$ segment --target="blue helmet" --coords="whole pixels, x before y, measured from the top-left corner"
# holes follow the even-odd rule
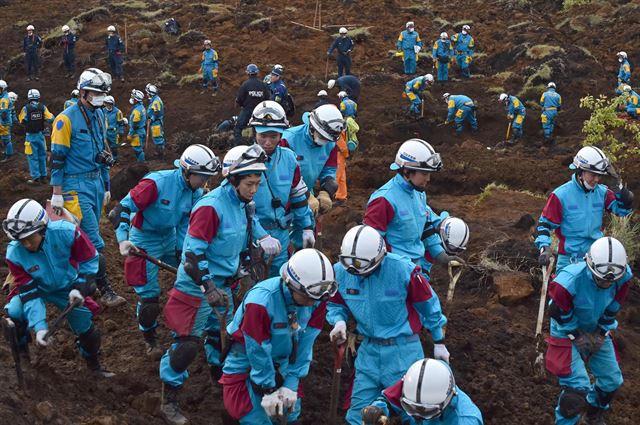
[[[259,70],[258,66],[252,63],[252,64],[247,65],[246,69],[246,73],[249,75],[254,75],[258,73],[259,71]]]

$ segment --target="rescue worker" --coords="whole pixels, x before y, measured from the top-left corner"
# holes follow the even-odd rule
[[[27,34],[23,40],[23,51],[25,55],[27,78],[30,82],[34,78],[39,82],[39,69],[40,65],[39,60],[39,50],[42,46],[42,38],[35,33],[35,29],[33,25],[27,25]]]
[[[538,222],[535,244],[540,253],[539,262],[541,266],[548,266],[551,255],[551,232],[554,232],[559,241],[556,271],[558,272],[568,265],[581,261],[592,243],[603,236],[603,215],[605,211],[620,216],[626,216],[632,213],[634,194],[622,185],[616,194],[604,185],[599,183],[603,176],[609,175],[617,176],[605,154],[594,145],[580,148],[569,168],[575,171],[570,180],[557,188],[550,194]]]
[[[323,326],[326,312],[326,300],[336,293],[337,287],[335,276],[329,259],[319,251],[309,248],[296,252],[282,268],[279,275],[261,282],[248,291],[227,330],[232,337],[232,343],[220,382],[223,386],[223,399],[225,410],[222,423],[234,423],[252,425],[278,423],[297,423],[301,408],[301,401],[298,397],[300,382],[308,374],[312,359],[314,343]]]
[[[562,104],[562,98],[560,94],[556,92],[556,86],[554,82],[549,82],[547,86],[549,88],[542,95],[540,99],[540,105],[542,109],[541,119],[545,143],[553,143],[553,136],[555,121],[559,111],[561,110]]]
[[[419,119],[421,115],[422,96],[424,91],[428,88],[433,85],[434,79],[432,74],[427,74],[414,78],[406,83],[403,97],[408,98],[411,102],[409,113]]]
[[[58,44],[63,50],[63,60],[65,67],[67,70],[67,77],[72,78],[75,73],[75,47],[77,39],[76,35],[70,31],[70,27],[68,25],[64,25],[62,28],[63,35],[60,40]]]
[[[125,46],[120,36],[116,34],[116,26],[110,25],[107,29],[108,34],[105,40],[105,43],[108,57],[108,61],[112,74],[122,82],[124,82],[123,69],[124,54]]]
[[[303,248],[313,247],[315,240],[313,229],[314,220],[307,201],[308,189],[302,177],[300,166],[297,161],[295,153],[290,149],[279,145],[282,135],[289,125],[284,109],[274,101],[262,101],[254,110],[249,124],[255,131],[255,137],[258,145],[263,148],[267,156],[265,164],[266,170],[254,199],[256,206],[256,215],[262,228],[272,236],[278,240],[283,248],[277,257],[272,257],[269,273],[270,277],[277,276],[281,267],[288,259],[289,254],[287,248],[290,243],[289,231],[292,222],[302,229]]]
[[[344,27],[339,28],[339,35],[333,42],[327,52],[327,56],[331,56],[333,50],[337,49],[337,55],[336,60],[338,71],[338,77],[351,74],[351,70],[352,60],[350,54],[354,50],[355,45],[352,39],[348,35],[348,30]]]
[[[70,99],[66,100],[64,104],[63,110],[66,109],[72,105],[77,103],[78,101],[79,92],[78,89],[74,89],[71,91],[71,95]]]
[[[104,104],[104,113],[106,117],[107,139],[112,155],[114,162],[118,162],[118,152],[120,137],[125,135],[125,127],[127,124],[127,120],[123,115],[120,109],[115,106],[115,99],[110,95],[105,97]]]
[[[427,205],[427,218],[421,238],[425,249],[425,253],[424,260],[421,266],[423,272],[429,279],[432,266],[440,252],[444,251],[449,257],[459,257],[466,250],[469,239],[469,229],[466,223],[462,219],[455,217],[451,217],[447,211],[443,211],[439,216]]]
[[[363,424],[368,425],[379,424],[383,417],[389,418],[399,415],[405,423],[413,423],[423,425],[482,425],[484,422],[480,411],[467,394],[458,387],[450,367],[445,361],[426,358],[417,361],[410,366],[403,378],[384,390],[379,398],[362,410]]]
[[[456,125],[456,135],[461,137],[463,129],[463,122],[468,121],[474,133],[478,130],[478,125],[475,112],[477,108],[473,100],[467,96],[463,95],[452,95],[448,93],[443,94],[443,99],[447,102],[448,114],[444,124],[447,124],[453,120]]]
[[[16,110],[15,106],[18,99],[18,95],[14,92],[9,92],[8,97],[11,103],[11,124],[9,127],[8,134],[4,136],[0,136],[0,140],[4,148],[4,152],[2,160],[0,162],[5,162],[9,160],[13,155],[12,135],[13,129],[14,124],[19,122],[17,117]]]
[[[78,227],[64,220],[52,221],[39,203],[31,199],[22,199],[13,204],[3,222],[3,229],[11,241],[7,246],[6,262],[15,283],[4,308],[6,313],[16,325],[20,351],[27,352],[27,344],[30,340],[29,331],[34,330],[37,345],[47,347],[53,340],[45,337],[49,330],[47,320],[47,304],[51,304],[61,311],[69,304],[80,301],[67,317],[67,321],[76,338],[77,346],[89,369],[98,375],[107,378],[115,375],[102,367],[99,360],[101,333],[92,322],[93,316],[100,308],[90,297],[95,290],[95,276],[98,270],[98,253],[86,234]]]
[[[275,65],[272,70],[270,76],[270,82],[271,100],[276,102],[280,104],[286,110],[286,104],[288,101],[288,90],[282,79],[282,76],[284,72],[284,68],[280,65]]]
[[[216,132],[219,132],[217,133],[232,131],[235,127],[237,120],[238,116],[233,116],[229,119],[227,119],[220,122],[216,127]]]
[[[216,96],[219,87],[218,80],[218,70],[219,66],[218,61],[218,53],[212,47],[211,40],[204,40],[204,47],[201,60],[200,70],[202,74],[202,85],[203,89],[202,93],[207,90],[209,86],[209,82],[211,82],[212,92],[212,96]]]
[[[13,120],[12,113],[15,107],[13,102],[10,98],[6,81],[0,79],[0,141],[3,145],[4,153],[3,161],[8,160],[13,154],[13,148],[11,140],[11,136]]]
[[[627,53],[623,51],[621,51],[616,54],[618,61],[620,64],[617,80],[618,84],[616,90],[616,94],[619,95],[623,93],[622,89],[624,85],[631,85],[631,68],[630,64],[628,60]]]
[[[415,30],[414,21],[410,21],[405,24],[405,30],[400,33],[396,45],[397,51],[402,53],[404,68],[404,73],[408,75],[412,75],[416,73],[417,61],[417,57],[423,46],[422,42],[419,35]]]
[[[461,32],[453,35],[451,38],[456,55],[456,60],[462,77],[466,79],[470,78],[470,65],[472,60],[474,45],[474,40],[470,33],[470,25],[463,25]]]
[[[622,89],[623,93],[626,97],[625,109],[629,117],[637,120],[640,109],[640,96],[628,85],[623,85]]]
[[[505,104],[507,112],[507,119],[511,121],[511,137],[506,143],[512,145],[516,144],[523,134],[523,126],[526,115],[526,110],[524,104],[515,96],[502,93],[499,97],[499,101]]]
[[[431,178],[431,173],[438,172],[442,167],[442,162],[440,156],[430,144],[420,139],[409,139],[402,144],[397,152],[395,160],[390,169],[396,171],[396,175],[370,196],[362,223],[374,228],[384,237],[386,245],[389,251],[408,259],[417,265],[424,266],[425,246],[422,241],[422,235],[426,225],[428,205],[425,190]],[[463,261],[457,257],[447,255],[439,243],[432,246],[431,256],[440,263],[447,264],[452,260]]]
[[[100,254],[98,271],[96,277],[97,286],[100,291],[102,303],[109,307],[115,307],[126,303],[126,300],[115,293],[108,280],[106,266],[106,259],[103,254],[104,242],[100,234],[99,224],[103,205],[107,205],[111,199],[109,169],[113,164],[112,156],[108,150],[104,112],[102,108],[105,98],[111,87],[111,76],[96,68],[89,68],[81,73],[77,86],[80,93],[78,103],[66,109],[57,116],[53,124],[51,155],[51,183],[53,190],[51,205],[57,214],[61,214],[63,206],[80,220],[80,226]]]
[[[257,218],[253,215],[251,202],[258,188],[265,169],[266,154],[258,145],[233,147],[224,157],[222,173],[225,178],[219,187],[202,197],[192,209],[176,281],[164,310],[165,324],[173,333],[175,341],[163,356],[160,363],[160,377],[163,383],[163,390],[161,410],[167,422],[173,424],[183,424],[187,421],[177,404],[177,394],[188,377],[187,368],[198,353],[198,343],[206,330],[205,350],[212,378],[216,383],[221,376],[223,361],[221,354],[222,344],[227,342],[220,340],[220,322],[218,314],[230,323],[234,309],[230,286],[234,281],[239,269],[241,252],[251,243],[257,242],[267,255],[278,255],[281,248],[277,239],[259,232],[260,228]],[[254,238],[249,240],[250,232]]]
[[[242,131],[247,125],[256,106],[262,101],[270,99],[270,92],[266,84],[257,78],[259,68],[254,64],[249,64],[246,68],[247,78],[240,87],[236,97],[236,104],[242,108],[236,120],[234,131],[234,144],[239,146],[242,142]]]
[[[434,65],[437,71],[437,81],[448,81],[448,71],[454,54],[451,42],[448,38],[448,34],[446,32],[442,32],[439,39],[434,42],[432,50],[432,57]]]
[[[332,200],[337,190],[336,174],[337,158],[336,141],[344,129],[344,121],[340,112],[335,105],[329,104],[318,107],[311,112],[305,112],[302,116],[303,124],[287,129],[282,136],[281,146],[288,147],[296,153],[303,179],[310,192],[308,202],[314,217],[327,212],[332,208]],[[303,228],[293,222],[292,233],[292,243],[297,250],[303,247]],[[316,196],[313,192],[317,182],[319,182],[319,191]]]
[[[340,100],[340,110],[345,120],[349,117],[353,118],[357,117],[357,103],[350,99],[348,95],[345,91],[340,91],[337,96]]]
[[[45,122],[52,123],[55,118],[44,104],[40,102],[40,92],[36,89],[30,89],[27,96],[29,103],[23,107],[18,117],[20,123],[24,125],[26,130],[25,143],[25,152],[29,167],[30,178],[27,182],[30,184],[39,183],[47,183],[46,150],[46,142],[43,133],[45,129]]]
[[[157,154],[160,159],[164,159],[165,151],[164,125],[165,109],[163,101],[159,96],[157,86],[150,83],[145,86],[145,91],[149,99],[149,105],[146,112],[147,116],[149,129],[154,146]]]
[[[336,79],[332,79],[328,81],[327,88],[330,90],[337,86],[339,91],[345,91],[348,95],[354,102],[358,103],[361,89],[361,85],[359,80],[356,76],[352,75],[345,75]]]
[[[330,334],[331,340],[339,344],[345,343],[347,339],[346,323],[351,315],[355,320],[357,334],[364,338],[357,351],[355,366],[355,376],[349,409],[345,420],[351,425],[362,425],[361,410],[373,402],[386,387],[390,386],[400,379],[410,365],[424,356],[420,336],[422,325],[420,318],[424,318],[425,327],[431,332],[434,345],[434,357],[449,362],[449,353],[444,343],[444,327],[447,321],[441,310],[439,299],[426,280],[420,269],[408,259],[387,251],[383,237],[374,228],[364,225],[359,225],[350,229],[343,238],[338,262],[333,266],[339,286],[338,292],[329,302],[327,308],[327,321],[333,328]]]
[[[129,130],[127,138],[131,145],[135,153],[138,162],[145,162],[145,154],[144,150],[146,143],[146,129],[147,117],[145,108],[143,103],[144,95],[140,90],[132,89],[129,102],[133,107],[130,114],[129,120]]]
[[[317,94],[318,99],[315,105],[314,104],[314,109],[320,106],[327,104],[331,103],[330,102],[328,98],[328,94],[326,90],[320,90]]]
[[[152,172],[146,175],[120,202],[114,210],[114,225],[121,255],[125,256],[124,269],[125,280],[134,290],[139,299],[136,310],[139,328],[143,334],[147,355],[158,361],[163,354],[156,340],[157,318],[161,309],[159,302],[160,290],[158,279],[158,266],[142,257],[132,255],[139,251],[172,265],[176,265],[181,252],[189,221],[189,214],[194,205],[203,195],[202,188],[212,176],[217,174],[221,167],[220,162],[213,152],[204,145],[191,145],[184,151],[179,160],[174,161],[175,169]]]
[[[558,377],[561,391],[555,411],[556,425],[570,425],[578,423],[585,412],[585,424],[606,424],[603,417],[617,390],[624,383],[611,333],[618,328],[617,316],[631,288],[632,273],[628,265],[625,248],[618,240],[611,237],[603,237],[596,240],[589,249],[584,260],[567,266],[558,273],[549,285],[549,298],[550,334],[546,356],[546,369]],[[589,374],[594,375],[595,383],[591,382]]]

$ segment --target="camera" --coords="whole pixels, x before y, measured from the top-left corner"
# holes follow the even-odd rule
[[[110,167],[114,165],[115,163],[115,159],[114,161],[112,154],[108,151],[104,150],[97,154],[95,159],[96,163],[100,164],[104,164]]]

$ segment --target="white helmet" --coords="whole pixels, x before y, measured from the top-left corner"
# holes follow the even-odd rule
[[[324,90],[320,90],[317,94],[318,97],[324,96],[328,96],[328,93]]]
[[[203,44],[206,45],[210,45],[212,44],[211,40],[207,39],[205,40],[204,40]]]
[[[111,104],[112,106],[115,102],[114,97],[109,95],[105,97],[103,102],[106,104]]]
[[[434,78],[432,74],[426,74],[425,73],[424,78],[428,83],[432,83],[434,82]]]
[[[451,95],[451,94],[447,92],[443,94],[442,97],[445,101],[446,102],[447,102],[449,98]]]
[[[347,34],[348,32],[347,28],[343,27],[342,26],[339,30],[339,33],[342,34]]]
[[[622,58],[627,59],[627,53],[623,51],[621,51],[617,53],[617,56]]]
[[[446,32],[442,32],[440,35],[440,39],[444,40],[447,39],[448,39],[448,34]]]
[[[268,127],[274,131],[280,132],[289,127],[289,123],[287,119],[286,114],[283,108],[278,102],[267,100],[258,104],[254,109],[251,117],[247,126],[256,127],[256,131],[260,132],[267,131],[264,127]]]
[[[25,198],[20,200],[13,204],[8,213],[6,218],[2,224],[3,229],[9,238],[13,240],[21,240],[45,228],[48,222],[48,216],[45,210],[39,203],[34,200]]]
[[[131,92],[130,96],[130,100],[134,102],[142,102],[144,99],[144,95],[141,90],[133,89]]]
[[[468,25],[463,25],[462,30],[465,31],[470,31],[470,26]]]
[[[503,102],[507,101],[509,97],[508,94],[504,93],[503,93],[499,95],[499,102]]]
[[[18,99],[18,95],[14,92],[10,92],[8,93],[8,97],[12,102],[16,102]]]
[[[114,32],[115,34],[116,30],[115,26],[112,25],[108,26],[107,31],[108,32]]]
[[[66,32],[70,31],[70,27],[67,25],[63,25],[62,27],[62,31],[65,32]]]
[[[3,91],[8,88],[8,85],[5,80],[0,80],[0,91]]]
[[[28,25],[26,29],[28,31],[34,31],[35,29],[36,28],[32,25]]]
[[[223,160],[222,171],[222,176],[227,177],[237,174],[258,174],[263,173],[267,169],[265,165],[267,158],[265,151],[258,144],[254,144],[250,146],[243,145],[235,147],[228,151]]]
[[[281,276],[289,289],[312,299],[325,301],[337,293],[338,286],[336,282],[334,270],[330,261],[324,254],[317,250],[312,248],[307,248],[296,252],[281,269]]]
[[[81,73],[77,85],[78,90],[96,91],[97,92],[108,93],[111,89],[112,79],[110,74],[103,72],[99,69],[95,68],[89,68]]]
[[[145,90],[148,95],[153,96],[157,95],[158,93],[157,85],[156,87],[154,84],[149,83],[145,86]]]
[[[71,96],[74,97],[79,97],[79,90],[77,89],[73,89],[71,93]]]
[[[595,146],[588,146],[580,149],[574,158],[570,168],[573,169],[588,171],[596,174],[605,175],[609,174],[610,163],[603,151]]]
[[[456,386],[454,377],[450,368],[444,361],[427,358],[413,363],[403,377],[401,405],[405,412],[410,416],[427,420],[439,417],[449,405],[456,394]]]
[[[39,90],[35,89],[29,89],[27,97],[28,100],[39,100],[40,98],[40,94]]]
[[[441,222],[439,232],[446,252],[451,255],[458,254],[466,249],[469,238],[469,229],[466,223],[462,219],[454,217],[447,217]]]
[[[597,286],[608,287],[615,281],[623,277],[626,271],[627,261],[627,257],[625,249],[621,242],[612,237],[602,237],[594,242],[585,256],[585,260],[589,269],[593,274],[596,279]],[[603,282],[597,282],[600,280],[611,282],[608,285]]]
[[[556,84],[553,82],[549,82],[547,86],[549,88],[554,88],[554,89],[556,88]]]
[[[174,165],[181,168],[188,173],[191,173],[210,176],[216,175],[221,168],[220,162],[217,156],[208,147],[201,144],[195,144],[186,148],[179,160],[174,161]]]
[[[407,22],[406,22],[405,26],[406,28],[413,27],[415,26],[413,21],[409,21]]]
[[[345,127],[344,120],[340,111],[334,104],[326,104],[318,107],[309,114],[309,118],[310,126],[322,136],[327,142],[336,142]]]
[[[432,172],[439,171],[443,166],[440,155],[434,149],[431,145],[422,139],[413,138],[404,142],[397,151],[394,163],[389,167],[393,170],[398,170],[402,168],[413,170]]]
[[[337,95],[337,97],[341,99],[347,96],[347,95],[346,91],[340,91]]]
[[[332,89],[335,86],[336,80],[332,79],[328,81],[327,86],[328,89]]]
[[[365,225],[359,225],[350,229],[345,235],[342,241],[341,249],[339,259],[342,266],[350,273],[356,275],[367,275],[374,271],[381,263],[386,253],[386,247],[385,242],[381,235],[372,227]]]
[[[625,92],[630,92],[632,89],[630,85],[629,85],[626,84],[622,86],[622,91]]]

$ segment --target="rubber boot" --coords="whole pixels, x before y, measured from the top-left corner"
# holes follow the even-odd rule
[[[181,387],[175,387],[165,383],[162,383],[162,400],[160,409],[167,424],[172,425],[184,425],[189,422],[180,409],[177,402],[177,397]]]
[[[100,364],[98,356],[93,356],[85,358],[87,365],[88,369],[95,374],[104,378],[110,378],[115,376],[115,373],[111,372],[106,369]]]
[[[126,304],[126,300],[115,293],[110,284],[106,272],[106,259],[102,253],[99,256],[99,266],[96,278],[96,284],[101,294],[101,302],[107,307],[115,307]]]
[[[146,349],[146,355],[154,360],[158,360],[162,357],[163,353],[157,342],[155,329],[148,331],[143,333]]]
[[[221,385],[217,382],[221,379],[223,373],[222,371],[222,367],[220,366],[214,365],[210,365],[210,375],[214,386],[219,386]]]
[[[584,425],[606,425],[604,418],[604,414],[605,410],[591,405],[589,405],[587,409],[586,415],[584,419]]]

